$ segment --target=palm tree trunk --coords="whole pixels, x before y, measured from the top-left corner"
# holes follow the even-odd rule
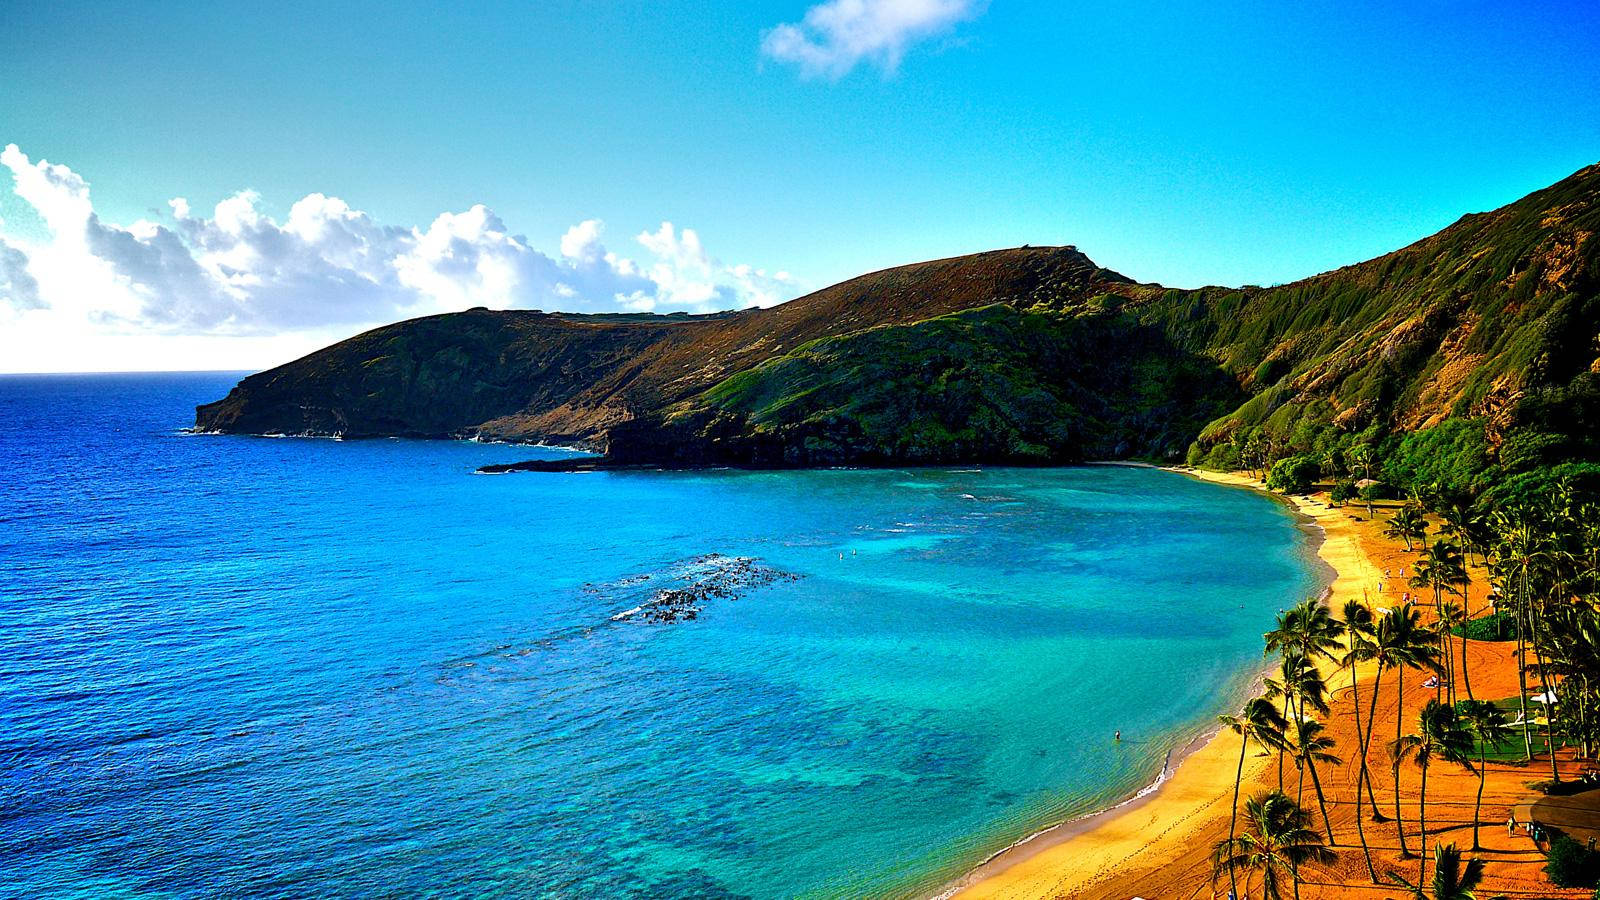
[[[1427,865],[1426,844],[1426,790],[1428,766],[1422,765],[1421,780],[1419,799],[1419,839],[1420,845],[1419,854],[1420,864],[1418,885],[1426,884],[1426,869]]]
[[[1584,700],[1589,694],[1589,676],[1578,676],[1579,681],[1578,690],[1578,752],[1585,759],[1589,759],[1589,712]]]
[[[1230,845],[1236,833],[1237,813],[1242,777],[1242,769],[1248,745],[1248,735],[1247,731],[1241,731],[1241,750],[1236,773],[1235,788],[1231,810],[1229,836]],[[1230,889],[1236,898],[1238,896],[1236,876],[1233,866],[1230,862],[1229,869]]]
[[[1588,758],[1588,743],[1584,700],[1587,689],[1586,678],[1580,675],[1570,675],[1569,681],[1575,678],[1579,679],[1580,688],[1574,693],[1574,700],[1576,707],[1576,728],[1577,734],[1575,752],[1575,758]]]
[[[1372,808],[1372,817],[1374,821],[1384,821],[1385,819],[1372,792],[1372,779],[1366,757],[1369,752],[1372,739],[1372,733],[1375,726],[1375,714],[1384,666],[1380,659],[1373,688],[1373,693],[1369,703],[1369,714],[1366,726],[1366,739],[1362,746],[1363,758],[1363,769],[1367,775],[1367,785],[1369,802]]]
[[[1480,742],[1480,757],[1479,776],[1480,782],[1476,797],[1473,827],[1473,843],[1472,847],[1474,851],[1480,850],[1479,833],[1481,814],[1481,803],[1486,777],[1486,751]]]
[[[1360,723],[1359,706],[1360,702],[1358,688],[1353,687],[1354,713],[1357,731],[1358,747],[1358,781],[1356,795],[1356,826],[1358,834],[1358,840],[1362,848],[1364,860],[1369,872],[1369,876],[1375,885],[1379,882],[1365,837],[1362,819],[1362,787],[1367,782],[1366,745]],[[1352,674],[1352,686],[1356,685],[1355,662],[1352,658],[1351,670]],[[1372,808],[1376,809],[1375,802]]]
[[[1546,736],[1553,782],[1560,783],[1556,757],[1556,748],[1554,744],[1554,733],[1555,699],[1553,687],[1546,674],[1544,660],[1535,639],[1533,646],[1536,665],[1542,687],[1542,694],[1549,700],[1544,705],[1546,716]]]
[[[1367,764],[1367,748],[1370,737],[1370,714],[1367,730],[1362,730],[1359,708],[1360,701],[1354,661],[1351,662],[1353,703],[1360,757],[1360,771],[1358,775],[1357,817],[1359,822],[1361,811],[1360,801],[1361,787],[1365,787],[1367,798],[1375,817],[1379,815],[1377,802],[1373,793],[1370,774]],[[1375,710],[1378,681],[1382,673],[1381,662],[1373,688],[1373,706]]]
[[[1297,760],[1296,758],[1298,782],[1297,787],[1296,804],[1303,807],[1303,795],[1305,780],[1305,769],[1304,748],[1298,746],[1301,733],[1299,724],[1303,718],[1304,702],[1302,698],[1296,713],[1296,717],[1292,723],[1296,740]]]
[[[1453,676],[1455,669],[1450,663],[1450,633],[1443,628],[1445,624],[1445,594],[1434,584],[1434,625],[1440,626],[1438,630],[1438,660],[1445,664],[1445,672]],[[1438,700],[1440,693],[1449,692],[1448,682],[1453,681],[1450,677],[1440,677],[1434,691],[1434,700]]]
[[[1408,858],[1409,854],[1404,838],[1403,821],[1401,811],[1400,782],[1400,766],[1393,766],[1394,780],[1394,797],[1395,819],[1401,858]],[[1405,667],[1400,665],[1396,670],[1397,678],[1396,742],[1402,738],[1403,717],[1403,678]]]
[[[1284,686],[1284,693],[1283,716],[1287,722],[1291,706],[1291,689],[1286,677]],[[1277,754],[1278,758],[1278,791],[1283,792],[1284,776],[1284,750],[1280,748]]]
[[[1554,720],[1555,710],[1553,686],[1547,675],[1532,603],[1531,594],[1527,612],[1528,622],[1528,643],[1532,650],[1543,696],[1547,697],[1549,702],[1543,703],[1546,720],[1545,731],[1553,782],[1560,782],[1556,758],[1556,748],[1554,744]]]
[[[1327,841],[1330,846],[1336,844],[1330,818],[1326,808],[1324,794],[1316,768],[1313,760],[1308,758],[1307,762],[1321,813],[1327,833]],[[1357,792],[1358,810],[1357,819],[1359,824],[1359,791]]]
[[[1527,570],[1524,564],[1520,586],[1523,602],[1513,609],[1517,638],[1517,653],[1519,692],[1519,704],[1525,748],[1525,763],[1531,762],[1533,757],[1530,728],[1526,698],[1527,689],[1526,680],[1526,636],[1523,624],[1523,612],[1527,606]]]
[[[1470,619],[1470,612],[1467,619],[1463,621],[1461,639],[1461,668],[1464,684],[1469,700],[1475,700],[1470,680],[1468,668],[1468,639],[1466,633],[1466,621]]]

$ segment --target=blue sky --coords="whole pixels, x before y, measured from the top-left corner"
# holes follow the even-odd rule
[[[50,270],[76,270],[44,221],[52,197],[75,209],[79,178],[99,225],[118,227],[86,242],[131,293],[102,309],[77,309],[120,366],[139,368],[155,347],[184,367],[212,364],[219,354],[264,366],[370,323],[458,304],[486,291],[490,305],[701,309],[783,299],[877,267],[1004,246],[1070,243],[1128,276],[1180,286],[1282,282],[1392,250],[1471,212],[1500,205],[1600,159],[1600,13],[1592,3],[1025,3],[1008,0],[830,0],[826,2],[552,3],[196,5],[4,4],[0,16],[0,146],[16,144],[9,165],[48,176],[31,196],[0,194],[0,238],[11,242],[14,294],[30,276],[39,289],[10,314],[39,321],[31,347],[72,334],[49,292]],[[418,232],[359,239],[412,262],[411,274],[361,270],[363,299],[303,302],[294,291],[326,291],[329,254],[275,269],[266,288],[241,275],[222,298],[203,274],[237,273],[255,215],[283,226],[297,200],[318,192],[364,214],[371,228]],[[480,204],[486,215],[449,220],[431,239],[441,248],[462,240],[520,280],[511,291],[483,266],[473,282],[419,252],[441,212],[464,216]],[[184,244],[199,263],[187,282],[155,276],[190,265],[170,255]],[[236,221],[215,207],[248,188],[251,209]],[[320,205],[310,213],[347,222],[351,214]],[[190,208],[187,225],[168,203],[181,196]],[[569,239],[575,225],[604,223]]]

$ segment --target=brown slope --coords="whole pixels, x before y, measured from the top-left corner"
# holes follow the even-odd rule
[[[468,433],[498,438],[602,443],[608,427],[689,396],[728,376],[812,340],[887,324],[904,324],[997,301],[1066,293],[1084,294],[1130,284],[1127,278],[1096,266],[1073,247],[1010,249],[908,265],[864,275],[772,308],[702,316],[596,316],[479,310],[406,321],[367,332],[280,367],[246,378],[224,399],[198,408],[196,423],[200,430],[248,433],[441,436]]]

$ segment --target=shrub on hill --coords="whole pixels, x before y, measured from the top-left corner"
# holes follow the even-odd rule
[[[1407,434],[1397,442],[1384,461],[1384,472],[1388,480],[1417,489],[1427,486],[1440,494],[1476,496],[1492,472],[1488,444],[1483,421],[1474,419],[1450,419],[1436,426]]]
[[[1321,473],[1321,467],[1315,459],[1309,456],[1293,456],[1278,460],[1271,468],[1267,480],[1268,487],[1289,494],[1303,494],[1310,491],[1316,479]]]

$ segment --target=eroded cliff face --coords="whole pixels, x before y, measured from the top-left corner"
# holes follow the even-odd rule
[[[1444,231],[1383,257],[1275,288],[1168,290],[1101,269],[1074,248],[1020,248],[884,269],[772,308],[703,316],[586,316],[481,310],[403,322],[364,334],[240,383],[226,399],[198,408],[197,427],[219,431],[368,435],[463,435],[579,443],[606,450],[618,461],[679,464],[820,465],[910,462],[1065,462],[1087,457],[1174,456],[1195,440],[1200,453],[1252,428],[1286,436],[1303,427],[1418,429],[1458,416],[1508,426],[1531,395],[1547,405],[1600,394],[1600,167],[1593,167],[1496,211],[1467,216]]]

